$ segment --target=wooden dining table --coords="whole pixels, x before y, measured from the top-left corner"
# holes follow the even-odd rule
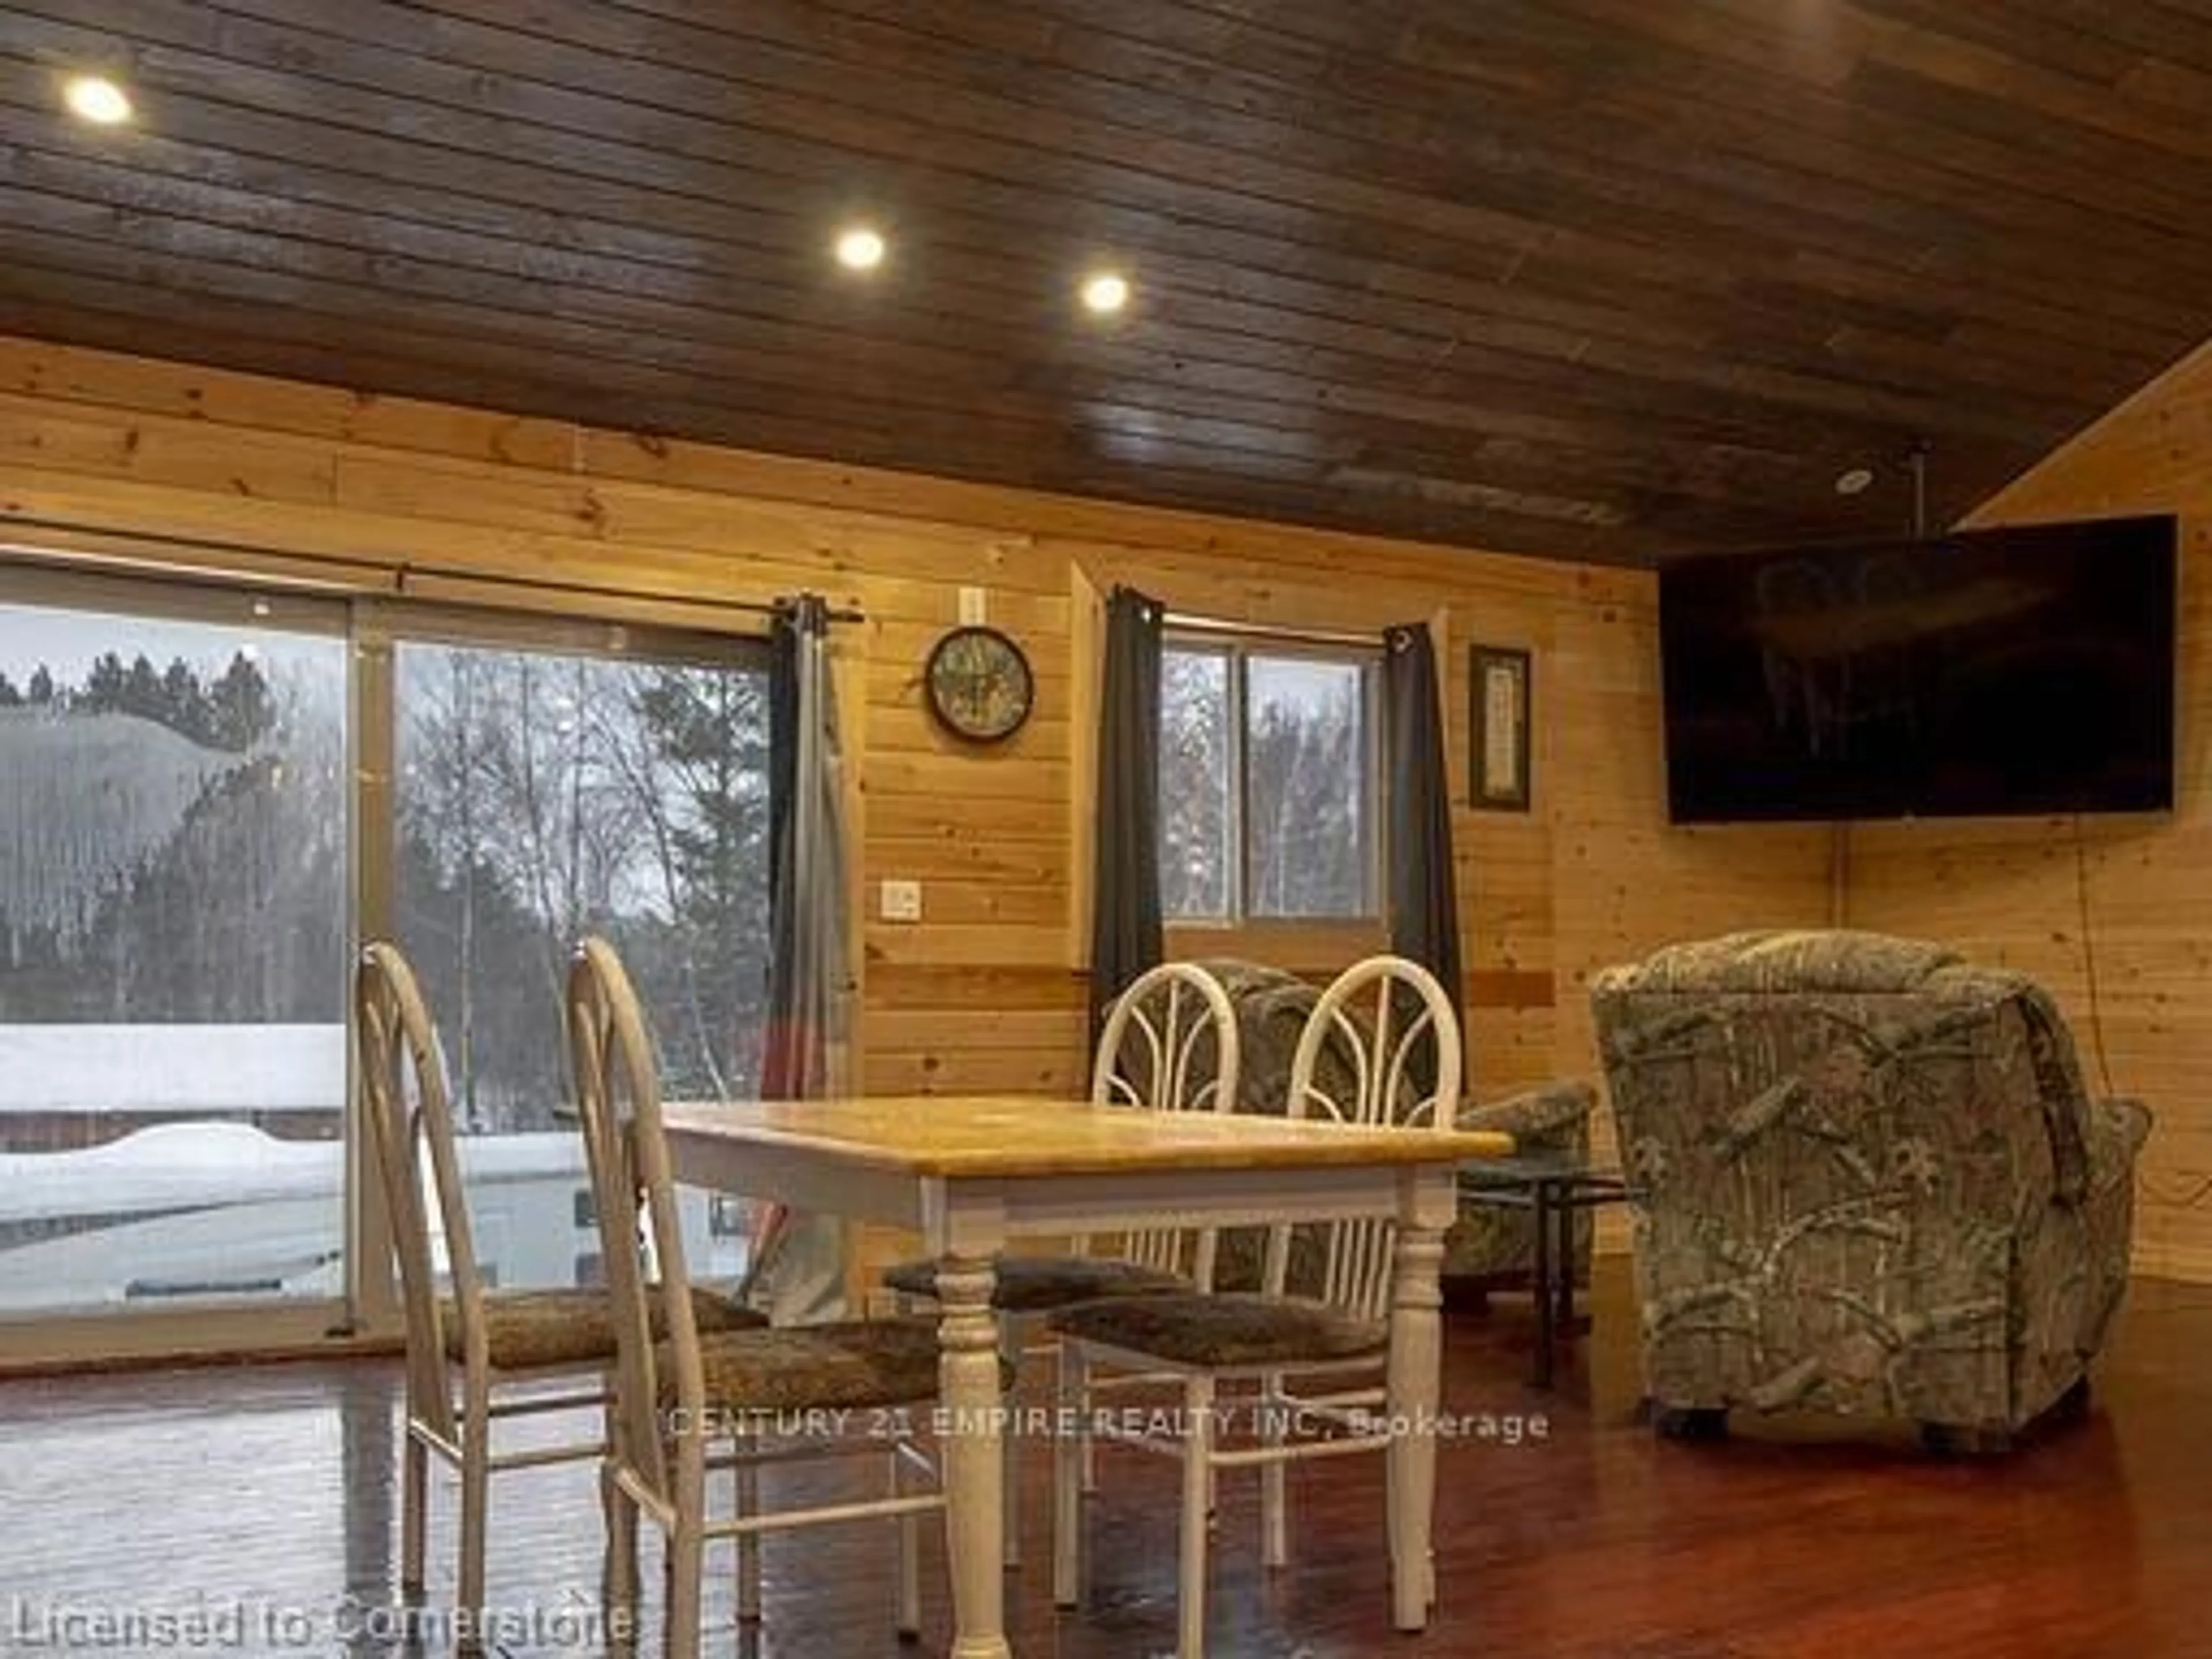
[[[993,1300],[994,1258],[1011,1237],[1123,1232],[1144,1227],[1265,1224],[1381,1215],[1396,1222],[1387,1381],[1389,1420],[1403,1428],[1389,1443],[1394,1624],[1402,1631],[1425,1629],[1437,1594],[1431,1541],[1440,1365],[1438,1273],[1443,1231],[1455,1217],[1455,1165],[1513,1152],[1511,1137],[1492,1132],[1370,1127],[1256,1115],[1148,1112],[1042,1097],[939,1095],[731,1103],[671,1103],[665,1115],[674,1171],[680,1182],[917,1231],[939,1264],[942,1475],[946,1498],[956,1659],[1003,1659],[1011,1653],[1004,1622],[1001,1396]]]

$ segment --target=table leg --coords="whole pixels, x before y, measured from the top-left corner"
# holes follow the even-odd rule
[[[1559,1202],[1553,1208],[1557,1229],[1558,1297],[1554,1331],[1560,1338],[1571,1341],[1577,1334],[1574,1304],[1576,1276],[1575,1236],[1580,1211],[1573,1202]]]
[[[1553,1321],[1555,1302],[1553,1215],[1549,1184],[1539,1179],[1532,1187],[1531,1203],[1534,1237],[1533,1300],[1536,1324],[1532,1380],[1534,1388],[1547,1389],[1553,1387],[1555,1334]]]
[[[998,1323],[991,1306],[995,1272],[991,1258],[947,1255],[938,1262],[937,1289],[940,1307],[940,1402],[945,1419],[939,1443],[955,1629],[951,1659],[1011,1659],[1004,1630],[1003,1547],[1003,1401],[1000,1383]]]
[[[1442,1228],[1412,1225],[1401,1221],[1396,1232],[1387,1385],[1388,1410],[1392,1432],[1387,1449],[1394,1626],[1401,1632],[1425,1630],[1436,1591],[1431,1538],[1436,1471],[1436,1425],[1439,1402],[1441,1354],[1438,1273],[1443,1253]]]

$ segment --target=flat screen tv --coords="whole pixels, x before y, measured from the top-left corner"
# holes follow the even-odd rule
[[[2177,527],[2172,517],[2142,517],[1970,532],[1910,542],[1812,547],[1692,557],[1662,568],[1660,590],[1667,767],[1671,817],[1680,823],[2163,811],[2173,805]]]

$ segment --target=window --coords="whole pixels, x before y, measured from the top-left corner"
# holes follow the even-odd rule
[[[1194,634],[1171,639],[1162,656],[1161,865],[1163,912],[1170,921],[1365,921],[1380,915],[1376,655],[1264,647]]]

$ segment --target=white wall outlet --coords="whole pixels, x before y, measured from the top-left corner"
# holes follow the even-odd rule
[[[880,916],[888,921],[919,921],[921,917],[921,884],[919,881],[886,879],[880,884]]]
[[[978,626],[985,624],[988,620],[987,589],[980,586],[964,586],[958,589],[959,622],[964,626]]]

